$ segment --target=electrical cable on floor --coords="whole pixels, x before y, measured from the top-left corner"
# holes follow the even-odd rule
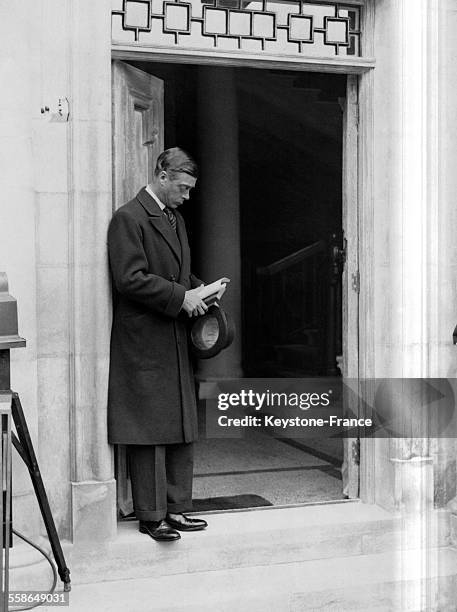
[[[53,574],[53,582],[52,586],[50,590],[47,594],[52,596],[55,590],[57,582],[57,573],[53,562],[51,558],[46,551],[22,534],[13,529],[13,533],[18,537],[41,553],[46,559],[51,567]],[[46,600],[38,603],[31,606],[23,607],[18,607],[8,608],[8,612],[18,612],[24,610],[30,610],[38,607],[43,605],[47,603]]]

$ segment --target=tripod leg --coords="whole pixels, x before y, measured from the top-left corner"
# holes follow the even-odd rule
[[[32,442],[19,397],[17,393],[13,393],[12,406],[12,414],[17,434],[23,453],[19,453],[24,460],[29,470],[32,482],[54,556],[58,569],[59,575],[64,585],[64,590],[69,591],[71,587],[70,575],[70,571],[66,564],[58,535],[50,508],[46,492],[33,447]],[[24,453],[27,457],[27,461],[25,461]],[[16,442],[14,447],[18,448]]]

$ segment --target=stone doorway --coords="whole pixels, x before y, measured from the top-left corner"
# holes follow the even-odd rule
[[[343,187],[347,174],[344,161],[348,137],[346,94],[351,78],[344,75],[247,68],[233,69],[149,62],[130,62],[135,68],[163,82],[163,147],[180,145],[194,155],[202,168],[202,184],[183,211],[189,231],[196,271],[208,281],[208,258],[217,263],[216,277],[227,274],[234,282],[231,287],[232,303],[241,340],[221,364],[201,363],[198,368],[198,381],[211,380],[218,376],[285,377],[340,376],[345,367],[343,353],[347,349],[348,305],[344,298],[344,279],[339,268],[332,304],[329,300],[329,273],[333,266],[328,253],[344,246],[343,234],[346,194]],[[198,443],[194,498],[226,497],[225,508],[229,509],[235,497],[252,494],[274,505],[317,502],[344,498],[341,474],[344,452],[342,441],[311,440],[304,444],[291,440],[269,439],[257,434],[247,440],[219,440],[206,438],[202,406],[202,440]],[[211,92],[201,87],[211,82],[216,89],[230,87],[230,96],[225,96],[217,121],[221,131],[213,134],[213,153],[221,146],[235,168],[236,178],[221,174],[212,180],[211,191],[236,201],[237,219],[228,211],[218,210],[225,218],[232,241],[230,251],[218,247],[226,226],[219,216],[219,236],[214,229],[209,235],[202,230],[212,226],[207,218],[212,203],[206,194],[211,167],[203,108],[212,105]],[[273,329],[278,333],[274,309],[263,307],[260,302],[276,291],[275,303],[284,298],[281,294],[288,282],[296,291],[291,300],[282,337],[266,336],[265,330]],[[358,467],[353,465],[351,497],[358,494]],[[286,279],[273,273],[279,264],[286,267]],[[237,133],[235,139],[223,139],[230,130]],[[237,259],[239,275],[233,273],[233,261]],[[251,499],[242,503],[257,505]],[[230,261],[231,271],[223,266]],[[329,319],[334,327],[329,331]]]

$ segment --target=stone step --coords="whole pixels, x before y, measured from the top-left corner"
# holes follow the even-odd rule
[[[396,549],[401,544],[399,519],[378,507],[349,501],[291,508],[268,508],[249,511],[204,514],[210,525],[205,532],[183,533],[181,541],[173,543],[157,543],[137,531],[137,522],[126,522],[119,525],[118,536],[115,541],[104,545],[97,550],[69,550],[73,583],[80,584],[97,581],[146,577],[152,574],[159,576],[270,565],[371,554]]]
[[[400,612],[455,612],[457,592],[457,551],[448,549],[430,551],[435,560],[425,583],[414,563],[401,565],[403,552],[398,551],[325,559],[316,559],[294,563],[226,569],[219,569],[181,574],[158,576],[154,568],[149,568],[149,576],[113,581],[110,576],[105,576],[106,581],[74,586],[70,596],[70,612],[93,610],[100,612],[132,611],[191,612],[295,612],[313,611],[338,612],[396,611]],[[413,550],[412,555],[421,554]],[[422,592],[424,598],[416,596]]]

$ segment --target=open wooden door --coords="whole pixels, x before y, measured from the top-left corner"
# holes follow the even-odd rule
[[[343,229],[346,242],[346,260],[343,273],[342,285],[343,295],[343,379],[357,383],[359,375],[359,292],[358,219],[358,81],[356,75],[347,75],[347,91],[343,106]],[[350,498],[359,497],[359,438],[344,438],[344,457],[342,469],[343,493]],[[353,415],[359,415],[358,388],[353,391],[345,390],[343,397],[344,409]]]
[[[121,61],[114,61],[112,77],[113,123],[113,209],[115,210],[133,198],[140,189],[151,181],[157,157],[164,148],[164,86],[163,81]],[[130,484],[127,467],[125,447],[120,446],[116,447],[116,470],[119,512],[125,516],[133,511]]]
[[[163,81],[121,61],[113,61],[112,91],[113,109],[113,179],[114,207],[118,208],[134,196],[140,188],[150,182],[158,155],[163,150],[164,140],[164,86]]]

